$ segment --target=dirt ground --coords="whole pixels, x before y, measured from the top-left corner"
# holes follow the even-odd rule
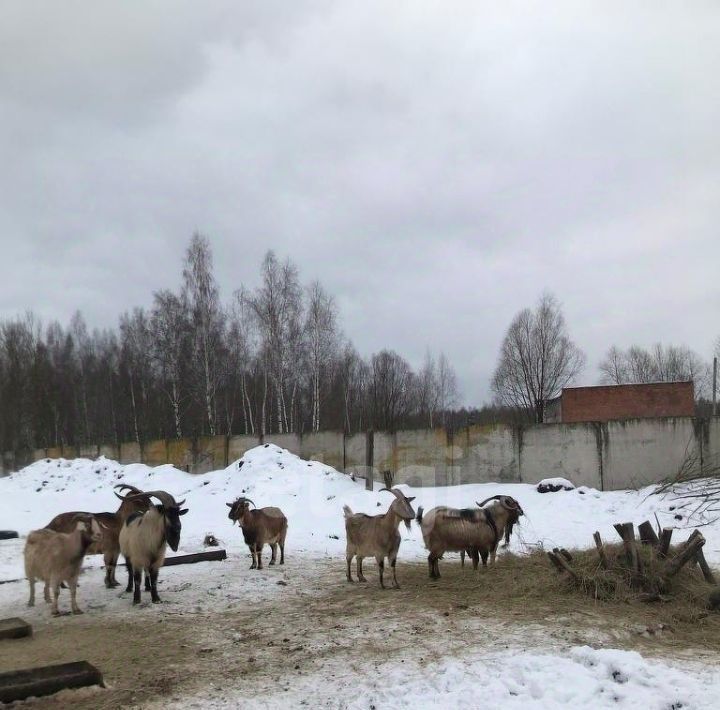
[[[214,695],[241,690],[247,700],[289,687],[297,676],[327,671],[333,675],[346,668],[350,675],[392,658],[430,664],[439,656],[460,656],[469,650],[543,646],[561,648],[584,644],[637,650],[645,655],[716,663],[720,657],[720,615],[699,613],[691,618],[677,618],[670,604],[651,605],[593,601],[578,595],[566,594],[560,609],[555,594],[517,582],[518,569],[499,560],[497,567],[475,573],[454,559],[443,562],[441,580],[429,581],[425,562],[404,563],[397,568],[402,590],[380,590],[374,565],[366,564],[367,584],[347,584],[342,560],[309,560],[293,580],[279,586],[276,597],[224,611],[173,609],[171,604],[151,608],[140,614],[128,605],[127,614],[110,616],[90,610],[83,616],[54,619],[36,627],[33,638],[0,643],[0,668],[11,669],[86,659],[102,670],[108,688],[103,690],[71,691],[17,705],[26,708],[81,708],[94,709],[157,706],[211,690]]]

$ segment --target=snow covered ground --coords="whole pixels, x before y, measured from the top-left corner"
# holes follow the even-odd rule
[[[194,616],[206,625],[208,648],[238,649],[219,631],[211,633],[213,615],[234,615],[253,607],[272,609],[295,604],[301,619],[303,604],[320,589],[344,593],[344,531],[342,505],[371,515],[385,510],[393,498],[386,492],[366,491],[362,479],[357,481],[321,463],[304,461],[272,444],[255,448],[225,469],[195,476],[169,466],[121,465],[108,459],[43,460],[0,480],[0,529],[18,529],[20,540],[0,541],[0,580],[22,579],[22,538],[32,529],[44,526],[55,514],[69,510],[115,510],[118,503],[110,489],[122,481],[146,490],[161,488],[185,500],[190,512],[184,517],[180,553],[202,551],[205,534],[213,533],[228,551],[228,561],[169,568],[160,573],[160,592],[166,604],[159,608],[146,603],[133,611],[125,591],[103,589],[100,570],[89,570],[83,578],[78,600],[89,614],[80,618],[51,619],[44,604],[28,610],[26,583],[0,584],[0,617],[22,615],[38,628],[50,637],[62,623],[82,638],[83,624],[127,619],[129,613],[147,622],[162,614],[170,621]],[[449,645],[438,644],[431,660],[404,646],[393,658],[365,653],[352,662],[352,646],[344,649],[348,656],[329,654],[320,666],[312,665],[286,687],[264,692],[260,706],[275,707],[306,704],[333,707],[372,708],[464,704],[532,708],[574,707],[582,703],[595,707],[697,708],[716,707],[720,681],[707,666],[646,659],[634,652],[553,641],[542,633],[502,633],[488,621],[484,629],[507,643],[485,645],[481,636],[460,653]],[[651,490],[602,492],[584,488],[540,495],[532,484],[479,484],[453,487],[406,489],[406,494],[416,496],[414,507],[442,505],[466,507],[498,493],[515,496],[526,513],[511,543],[511,551],[522,552],[538,546],[588,547],[596,529],[612,540],[612,523],[660,519],[662,526],[687,527],[698,523],[671,499],[650,495]],[[250,497],[256,504],[281,506],[289,520],[286,567],[249,572],[249,558],[239,530],[228,521],[226,504],[240,494]],[[217,687],[211,684],[172,700],[177,707],[236,707],[259,702],[239,680]],[[425,559],[419,527],[402,528],[401,561]],[[711,564],[720,565],[720,525],[704,526],[706,556]],[[353,587],[353,594],[376,595],[376,571],[370,567],[368,588]],[[366,619],[368,633],[382,634],[382,627]],[[86,559],[88,568],[101,566],[101,556]],[[458,632],[475,628],[470,618],[458,626]],[[325,643],[326,631],[318,635],[317,647]],[[61,609],[70,601],[61,594]],[[154,707],[149,699],[141,707]],[[421,588],[406,593],[422,594]]]

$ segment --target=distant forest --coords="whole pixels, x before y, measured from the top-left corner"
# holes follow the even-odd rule
[[[498,410],[472,411],[456,410],[458,395],[455,371],[442,352],[436,358],[428,353],[421,368],[415,371],[401,354],[385,349],[364,359],[342,332],[334,300],[318,281],[303,286],[297,268],[288,260],[282,261],[270,250],[261,264],[261,285],[253,291],[240,287],[227,302],[221,301],[214,275],[211,247],[205,236],[194,234],[186,251],[180,291],[156,291],[151,309],[136,308],[122,315],[116,328],[89,331],[81,312],[76,312],[67,327],[55,321],[44,326],[33,313],[0,323],[0,449],[17,451],[54,446],[222,434],[317,431],[321,429],[357,431],[441,426],[463,426],[469,421],[496,420]]]

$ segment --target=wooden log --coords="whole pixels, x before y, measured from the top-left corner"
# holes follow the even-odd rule
[[[559,552],[568,562],[572,562],[572,557],[570,553],[564,548],[559,548]]]
[[[666,577],[672,577],[689,561],[694,558],[696,554],[702,547],[705,543],[705,538],[699,531],[695,530],[686,543],[677,555],[668,561],[665,570]]]
[[[593,536],[598,552],[600,559],[600,563],[603,569],[608,569],[608,562],[607,558],[599,531],[596,531]]]
[[[575,581],[579,581],[579,577],[569,564],[567,560],[560,554],[553,552],[549,552],[547,553],[551,560],[558,570],[567,572]]]
[[[64,689],[84,687],[94,685],[104,686],[102,674],[98,669],[85,661],[69,663],[0,673],[0,702],[8,703],[30,697],[50,695]]]
[[[227,555],[225,549],[211,550],[198,553],[183,555],[178,555],[164,559],[164,566],[171,566],[185,564],[189,564],[207,561],[221,561],[226,559]]]
[[[673,528],[663,528],[659,538],[658,555],[663,558],[667,556],[673,532]]]
[[[638,530],[640,537],[641,543],[645,545],[651,545],[657,548],[660,541],[653,527],[649,521],[645,521],[639,525]]]
[[[0,540],[14,539],[19,537],[18,532],[10,530],[0,530]]]
[[[705,559],[703,550],[699,549],[696,554],[695,558],[699,565],[705,579],[709,584],[715,585],[716,581],[712,572]]]
[[[560,564],[558,556],[553,552],[547,551],[547,555],[550,560],[556,568],[559,573],[563,573],[565,568]]]
[[[10,618],[0,619],[0,639],[14,639],[32,636],[32,626],[21,618],[14,617]]]

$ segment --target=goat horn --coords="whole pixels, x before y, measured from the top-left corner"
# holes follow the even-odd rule
[[[130,484],[122,483],[123,484],[118,484],[113,487],[121,490],[131,490],[134,494],[138,494],[143,493],[143,491]]]
[[[251,499],[247,498],[244,499],[249,503],[253,503],[251,504],[256,508],[257,508],[256,504]]]
[[[165,508],[179,507],[173,496],[165,491],[159,490],[143,492],[142,497],[154,497],[160,501]],[[127,499],[133,499],[137,496],[128,496]]]
[[[488,498],[481,502],[480,503],[476,502],[477,505],[482,508],[485,504],[492,500],[498,499],[498,500],[502,498],[503,497],[499,495],[495,495]]]
[[[403,500],[405,497],[401,490],[393,489],[389,489],[384,487],[384,488],[378,490],[382,491],[386,491],[389,492],[399,499],[400,499],[402,495]]]

